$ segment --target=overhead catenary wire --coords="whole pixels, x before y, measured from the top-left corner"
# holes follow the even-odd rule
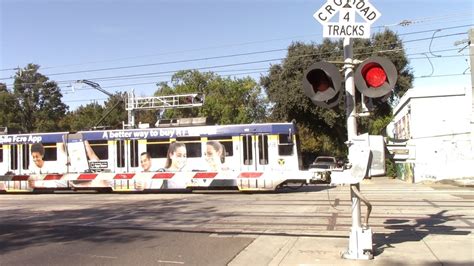
[[[92,72],[104,71],[124,69],[132,68],[145,67],[170,64],[182,63],[198,61],[202,61],[216,59],[228,58],[241,56],[245,56],[259,54],[276,52],[285,50],[288,48],[281,48],[279,49],[275,49],[262,51],[258,51],[245,53],[241,53],[201,58],[190,59],[170,61],[166,62],[161,62],[146,64],[141,64],[135,65],[114,67],[93,69],[87,70],[72,71],[59,73],[46,73],[45,75],[49,76],[60,75],[72,74]],[[400,36],[415,34],[444,30],[460,28],[464,27],[473,26],[474,24],[468,24],[462,25],[442,28],[438,28],[433,30],[428,30],[416,32],[397,34]],[[403,41],[403,43],[416,42],[414,41],[426,40],[424,39],[417,39],[413,40]],[[12,79],[12,77],[4,78],[0,78],[0,80],[5,80]],[[453,35],[444,35],[439,37],[455,36]],[[11,68],[8,70],[15,70],[19,68]],[[43,67],[43,69],[52,68],[50,67]],[[458,33],[461,34],[466,34],[464,33]],[[430,38],[431,40],[434,38]],[[1,71],[6,69],[2,69]]]
[[[302,35],[264,40],[255,41],[221,45],[208,47],[168,52],[152,54],[132,56],[113,59],[101,60],[94,61],[82,63],[72,64],[59,65],[55,66],[48,66],[42,67],[43,70],[48,69],[60,68],[74,66],[80,66],[101,63],[114,62],[127,60],[140,58],[144,58],[167,55],[174,54],[182,54],[182,53],[199,51],[208,50],[231,47],[242,46],[254,44],[278,41],[282,40],[295,39],[316,36],[323,36],[320,34],[309,34],[307,35]],[[399,26],[405,22],[410,22],[409,25],[417,24],[433,20],[440,21],[444,18],[459,18],[465,16],[469,18],[472,17],[472,13],[466,13],[458,13],[448,14],[441,16],[437,16],[425,18],[406,19],[400,22],[389,24],[387,25],[373,26],[370,27],[374,29],[381,28],[379,29],[394,27]],[[423,31],[397,34],[400,36],[430,32],[434,30],[425,30]],[[472,26],[472,22],[471,24],[448,27],[440,28],[443,29],[452,29],[470,26]],[[13,71],[18,69],[18,67],[12,67],[10,68],[0,69],[0,71]]]
[[[113,76],[106,77],[90,78],[91,80],[98,81],[137,79],[160,77],[169,77],[181,70],[169,70],[171,71],[166,71],[147,73],[134,74]],[[219,68],[224,68],[224,67],[241,65],[271,62],[272,61],[280,61],[286,58],[275,58],[273,59],[256,61],[224,65],[204,67],[199,68],[189,69],[190,70],[201,70]],[[408,56],[415,55],[423,55],[428,52],[426,50],[425,52],[406,54],[409,60],[427,59],[427,57],[410,57]],[[382,53],[397,52],[403,50],[399,48],[386,50],[374,51],[377,53],[384,52]],[[329,55],[333,53],[331,52],[329,53],[324,53],[306,54],[297,57],[308,57],[320,55]],[[431,58],[461,57],[469,55],[444,55],[440,57],[428,57],[428,59]],[[54,81],[58,84],[73,83],[77,80],[63,80],[61,81]],[[434,52],[442,52],[453,51],[458,50],[454,48],[452,49],[445,49],[433,51]],[[370,55],[374,52],[368,52],[366,53],[357,53],[353,56]],[[231,70],[218,70],[212,72],[220,73],[229,71]],[[248,71],[253,69],[243,69],[239,70],[234,71]],[[13,83],[6,86],[9,87],[13,86]],[[267,68],[261,68],[259,70],[269,69]],[[26,84],[32,84],[30,83],[23,83]]]
[[[272,59],[260,60],[229,64],[210,66],[193,68],[191,69],[198,70],[203,70],[217,68],[222,68],[234,66],[240,66],[249,64],[266,63],[276,61],[280,61],[286,58],[274,58]],[[135,74],[123,75],[104,77],[99,78],[105,79],[123,77],[128,77],[147,76],[152,75],[174,73],[184,69],[179,69],[181,70],[176,70],[155,72]],[[454,34],[440,35],[435,37],[427,38],[422,38],[404,41],[403,43],[415,42],[435,39],[460,35],[466,34],[464,33],[452,33]],[[331,55],[335,53],[339,53],[339,51],[332,51],[334,52],[320,53],[317,55]],[[46,76],[57,75],[62,75],[66,73],[53,73],[51,74],[45,74]],[[66,74],[83,73],[88,71],[80,71],[78,72],[69,72]],[[394,44],[395,45],[400,43],[395,41],[394,43],[387,43],[386,45]],[[366,47],[360,47],[362,48],[354,49],[354,51],[368,48]],[[304,55],[307,56],[314,56],[315,54],[311,55]],[[202,60],[200,59],[189,59],[192,60]],[[10,78],[2,78],[5,79],[12,79]],[[363,55],[361,54],[354,54],[357,55]],[[370,55],[371,53],[365,53]],[[97,69],[93,71],[98,71]]]
[[[465,73],[444,74],[427,76],[418,76],[414,78],[432,78],[447,77],[462,76],[466,75],[470,75],[470,72],[467,72]],[[92,102],[99,101],[104,101],[109,99],[107,98],[98,98],[94,99],[85,99],[67,100],[62,101],[66,103],[75,102],[88,102],[88,101]],[[91,90],[90,88],[86,88],[82,90]],[[108,88],[106,87],[105,87],[103,88]]]

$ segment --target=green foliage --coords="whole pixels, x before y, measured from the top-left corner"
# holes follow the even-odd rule
[[[397,174],[394,161],[391,159],[387,158],[385,161],[386,172],[386,176],[392,177],[396,177],[397,175]]]
[[[84,106],[80,106],[75,111],[69,112],[66,116],[61,122],[61,127],[69,131],[74,131],[87,130],[93,127],[96,122],[100,120],[104,112],[104,107],[96,103],[91,103]]]
[[[14,131],[20,130],[20,125],[16,119],[16,115],[18,110],[18,106],[15,99],[14,95],[8,91],[6,85],[0,82],[0,126],[5,126]]]
[[[122,122],[127,123],[128,119],[127,112],[125,108],[126,94],[127,93],[117,92],[104,103],[105,106],[102,116],[107,115],[104,119],[103,122],[96,126],[101,126],[103,125],[114,129],[118,128],[122,128]],[[97,122],[99,121],[94,121]]]
[[[202,73],[194,70],[179,71],[172,77],[171,86],[165,83],[158,84],[158,89],[155,93],[156,96],[192,93],[203,93],[205,96],[205,102],[203,106],[199,108],[178,109],[166,111],[165,117],[170,118],[193,117],[206,116],[213,122],[219,124],[233,124],[259,122],[264,120],[266,113],[266,102],[257,83],[250,78],[233,79],[221,77],[211,72]]]
[[[95,102],[79,107],[75,110],[67,113],[66,117],[60,122],[60,127],[66,130],[74,131],[85,130],[89,130],[95,127],[102,127],[114,129],[123,128],[122,122],[127,123],[127,112],[125,109],[125,93],[116,92],[102,105]]]
[[[317,153],[327,148],[331,144],[336,146],[336,150],[342,149],[346,134],[344,126],[344,112],[342,108],[338,107],[334,110],[329,110],[314,106],[312,102],[304,95],[302,88],[303,73],[314,62],[326,60],[341,60],[340,54],[333,51],[342,51],[339,43],[332,42],[325,40],[322,45],[312,44],[294,43],[289,46],[287,56],[281,65],[273,65],[270,69],[269,75],[261,78],[261,83],[268,96],[269,100],[273,105],[270,118],[273,121],[287,121],[296,120],[300,128],[305,128],[308,130],[300,130],[300,139],[302,142],[302,151]],[[310,139],[314,139],[313,143]]]
[[[44,132],[57,131],[61,129],[58,122],[64,117],[68,108],[62,101],[62,95],[57,84],[38,72],[39,65],[29,64],[25,68],[18,71],[15,76],[13,91],[15,102],[12,109],[16,111],[15,120],[8,123],[18,121],[19,129],[24,132]]]
[[[383,132],[387,125],[391,122],[392,118],[392,116],[386,116],[384,117],[379,117],[371,121],[371,123],[369,127],[369,134],[376,135],[384,135]]]

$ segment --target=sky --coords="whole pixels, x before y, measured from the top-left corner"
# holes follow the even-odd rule
[[[278,64],[286,55],[286,49],[292,42],[321,43],[323,26],[312,16],[326,1],[316,0],[92,0],[0,0],[0,82],[5,83],[11,90],[16,67],[24,68],[29,62],[40,65],[40,72],[58,83],[64,96],[63,100],[71,110],[94,101],[102,102],[108,96],[85,85],[79,85],[73,81],[84,79],[96,82],[109,92],[129,92],[133,90],[136,96],[152,96],[156,89],[156,82],[169,82],[173,73],[183,69],[199,69],[203,71],[213,71],[220,75],[238,78],[249,76],[258,81],[272,64]],[[381,13],[381,17],[372,25],[371,33],[388,28],[398,33],[405,44],[405,49],[415,76],[414,88],[455,87],[471,88],[468,49],[463,41],[467,40],[469,28],[474,28],[474,0],[369,0],[371,4]],[[409,25],[401,26],[401,21],[410,21]]]

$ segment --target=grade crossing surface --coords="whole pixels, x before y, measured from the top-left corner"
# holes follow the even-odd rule
[[[319,243],[321,249],[332,240],[347,242],[351,224],[349,187],[345,186],[333,187],[318,185],[303,188],[299,190],[284,190],[277,193],[253,193],[244,194],[233,191],[207,191],[179,194],[98,194],[85,192],[80,194],[0,194],[0,235],[2,239],[0,246],[0,264],[27,264],[40,257],[51,263],[63,263],[65,255],[72,264],[96,263],[111,264],[133,260],[147,264],[178,264],[197,265],[208,264],[221,265],[231,262],[245,264],[246,254],[267,237],[277,237],[315,239],[323,238],[327,240]],[[449,236],[471,239],[474,228],[474,204],[473,189],[453,186],[407,184],[400,181],[379,178],[361,183],[361,190],[374,206],[369,222],[374,232],[374,247],[377,260],[391,254],[390,246],[431,238],[435,236]],[[294,254],[288,253],[286,257],[280,254],[282,264]],[[337,255],[341,250],[334,250],[333,259],[339,259]],[[49,256],[47,250],[62,257]],[[362,215],[366,209],[362,204]],[[272,261],[263,261],[266,265]]]

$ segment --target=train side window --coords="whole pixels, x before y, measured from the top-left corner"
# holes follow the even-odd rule
[[[293,154],[293,148],[294,144],[292,140],[292,135],[290,134],[279,134],[279,142],[278,147],[279,155],[284,156],[294,155]]]
[[[182,138],[177,138],[177,142],[180,142],[185,144],[188,158],[195,158],[202,157],[201,138],[199,137],[180,137]]]
[[[94,152],[100,160],[107,160],[109,156],[108,153],[108,145],[107,140],[90,140],[88,141],[90,146]]]
[[[18,168],[18,145],[14,144],[13,143],[10,147],[10,169],[13,170],[17,170]]]
[[[3,145],[0,145],[0,162],[3,162]]]
[[[146,151],[150,154],[151,158],[166,158],[167,156],[167,152],[169,148],[170,144],[168,139],[167,141],[148,141],[146,145],[147,146]]]
[[[55,143],[43,143],[44,148],[45,152],[43,159],[45,161],[56,161],[57,159],[57,144]]]
[[[22,151],[21,149],[23,161],[22,162],[22,168],[25,169],[29,169],[30,149],[30,145],[26,144],[22,145]]]
[[[225,148],[225,155],[226,157],[231,156],[233,156],[233,145],[232,136],[228,136],[230,137],[209,137],[208,140],[211,141],[217,141],[221,143]]]
[[[259,135],[258,138],[259,156],[259,163],[262,165],[266,165],[269,163],[268,152],[268,136],[266,135]]]
[[[139,166],[139,162],[138,145],[138,140],[136,139],[132,139],[134,140],[130,140],[129,149],[130,153],[131,161],[130,163],[131,167],[137,167]]]
[[[252,136],[250,135],[245,135],[244,134],[242,143],[243,145],[243,153],[244,165],[252,165],[253,163],[253,145]]]
[[[116,143],[117,150],[116,155],[117,167],[125,167],[125,140],[118,140]]]

